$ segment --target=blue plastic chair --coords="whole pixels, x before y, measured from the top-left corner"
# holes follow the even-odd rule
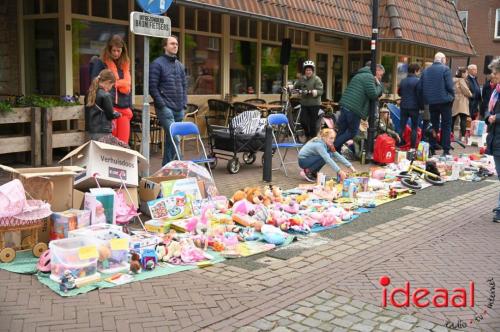
[[[280,167],[272,170],[280,169],[282,166],[286,176],[288,176],[286,164],[291,164],[292,162],[286,163],[285,160],[288,149],[296,149],[298,155],[299,149],[304,145],[296,142],[294,134],[290,126],[288,119],[286,115],[281,113],[279,114],[273,114],[269,115],[267,119],[269,125],[279,130],[286,127],[286,136],[291,137],[293,141],[283,142],[278,142],[274,129],[272,132],[273,140],[273,147],[278,153],[280,160]],[[281,154],[281,148],[285,149],[284,155]],[[295,161],[292,163],[297,163]]]
[[[390,112],[392,122],[393,122],[396,132],[400,133],[401,123],[400,124],[401,117],[401,113],[400,109],[397,105],[393,104],[387,104],[387,106]],[[419,117],[419,127],[423,129],[423,122],[421,117]],[[407,125],[411,126],[411,118],[408,118]]]
[[[183,160],[181,154],[180,154],[178,145],[175,139],[176,136],[182,136],[180,137],[189,136],[195,136],[195,138],[198,142],[202,149],[203,154],[201,158],[197,159],[189,160],[197,164],[207,164],[207,168],[213,178],[211,170],[210,165],[215,162],[215,158],[208,158],[206,152],[199,130],[196,124],[192,122],[174,122],[170,127],[170,134],[173,145],[175,150],[176,156],[179,160]]]

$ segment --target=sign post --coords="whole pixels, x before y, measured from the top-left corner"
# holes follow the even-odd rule
[[[149,161],[150,157],[150,114],[148,97],[149,95],[149,37],[168,38],[171,34],[171,19],[165,16],[153,15],[154,14],[161,14],[165,12],[171,4],[172,1],[164,0],[138,0],[139,6],[144,10],[153,14],[142,13],[140,12],[131,12],[130,17],[130,29],[132,33],[144,36],[144,57],[143,80],[143,99],[142,122],[142,130],[141,151],[144,157]],[[142,176],[149,176],[149,167],[144,169]]]

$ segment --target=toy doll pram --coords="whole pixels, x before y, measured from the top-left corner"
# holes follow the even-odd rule
[[[216,159],[210,168],[215,168],[217,164],[217,158],[228,160],[227,167],[228,172],[232,174],[238,173],[241,165],[238,156],[239,153],[243,153],[243,160],[245,164],[253,164],[256,159],[256,153],[264,150],[265,138],[265,134],[264,130],[265,124],[265,120],[261,118],[260,111],[245,111],[233,118],[229,123],[228,127],[209,124],[209,117],[206,118],[210,147],[210,153],[209,157]]]

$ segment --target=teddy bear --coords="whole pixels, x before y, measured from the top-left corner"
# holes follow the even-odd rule
[[[259,204],[263,203],[264,199],[264,196],[261,191],[258,187],[247,187],[246,189],[245,187],[246,198],[250,203],[255,204]]]
[[[271,185],[272,197],[272,201],[276,203],[279,203],[283,201],[282,195],[282,191],[280,187],[275,185]]]
[[[229,201],[228,203],[229,207],[233,207],[233,205],[237,202],[247,198],[247,195],[245,191],[240,189],[235,192],[232,197]]]

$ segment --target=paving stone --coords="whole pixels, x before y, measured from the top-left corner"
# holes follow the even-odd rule
[[[344,318],[337,318],[332,321],[332,322],[335,326],[339,326],[343,327],[348,328],[354,324],[355,323],[342,319]]]
[[[268,315],[270,316],[266,316],[265,319],[272,322],[276,321],[280,319],[281,319],[281,317],[276,315]]]
[[[286,326],[290,325],[294,323],[294,321],[292,321],[286,318],[283,318],[279,320],[277,322],[278,327],[279,326]]]
[[[449,330],[449,329],[439,325],[436,325],[435,327],[431,329],[431,331],[436,332],[448,332]]]
[[[430,332],[431,330],[420,327],[416,327],[418,328],[414,328],[413,331],[414,332]]]
[[[388,322],[393,319],[393,318],[385,316],[377,316],[373,319],[376,321],[383,322],[385,323]]]
[[[277,312],[276,315],[283,317],[287,317],[291,315],[292,313],[291,311],[285,310],[281,310]]]
[[[365,332],[369,332],[374,330],[374,327],[362,324],[354,324],[350,329],[352,330]]]
[[[332,311],[332,314],[336,317],[343,317],[347,315],[348,314],[344,311],[339,309],[336,309]]]
[[[383,311],[384,311],[384,309],[380,307],[370,304],[367,304],[364,308],[365,309],[375,313],[379,313]]]
[[[352,306],[348,304],[344,305],[339,309],[346,311],[346,312],[351,314],[355,314],[361,311],[360,309]]]
[[[307,301],[301,301],[297,303],[298,306],[301,307],[299,306],[305,307],[309,307],[309,308],[314,306],[313,304]]]
[[[239,332],[258,332],[259,330],[258,328],[251,326],[247,326],[243,327],[237,330]]]
[[[415,317],[410,315],[402,315],[404,316],[400,316],[399,319],[405,322],[412,323],[412,324],[417,322],[419,320]]]
[[[331,312],[333,311],[335,307],[331,306],[327,303],[321,305],[319,305],[315,307],[316,310],[324,312]]]
[[[342,303],[343,304],[347,303],[351,301],[352,300],[348,298],[343,296],[338,296],[334,298],[334,302]]]
[[[390,332],[394,330],[395,328],[396,327],[383,323],[378,326],[378,328],[379,330],[384,331]]]
[[[373,327],[377,325],[378,323],[371,320],[364,320],[360,323],[363,325],[371,326]]]
[[[305,316],[308,317],[316,312],[316,310],[312,308],[304,307],[302,307],[298,309],[294,312]]]
[[[357,308],[362,309],[366,306],[366,303],[363,302],[358,300],[353,300],[350,302],[350,306],[351,305]]]
[[[419,320],[416,325],[417,327],[421,327],[425,329],[429,329],[429,330],[434,328],[435,326],[435,324],[424,320]]]
[[[291,330],[285,327],[281,326],[276,328],[272,330],[270,331],[272,332],[286,332],[291,331]]]
[[[314,297],[309,298],[308,301],[312,303],[312,304],[319,305],[324,303],[325,301],[326,300],[319,297],[314,296]]]
[[[304,320],[305,318],[305,317],[299,314],[295,314],[297,313],[291,315],[287,318],[296,322],[300,322]]]
[[[313,318],[308,318],[303,321],[302,320],[302,324],[312,327],[319,327],[317,326],[321,325],[321,321]]]
[[[401,314],[397,312],[390,310],[384,310],[383,315],[389,316],[395,318],[399,317]]]
[[[325,331],[340,332],[347,332],[348,330],[344,328],[340,327],[335,327],[333,330],[329,329],[331,330],[327,330]]]
[[[317,296],[321,298],[326,300],[330,300],[330,299],[334,298],[334,295],[328,292],[324,291],[317,294]]]
[[[261,330],[267,331],[272,329],[277,325],[273,322],[268,321],[265,319],[261,319],[251,324],[252,326],[257,328]]]
[[[293,324],[288,327],[294,331],[301,332],[305,332],[310,330],[310,327],[306,326],[296,323]]]
[[[314,314],[313,317],[322,321],[329,321],[335,318],[335,316],[329,313],[325,312],[318,312]]]
[[[365,319],[369,319],[367,320],[374,319],[377,315],[371,312],[367,311],[363,311],[357,314],[357,315],[362,318]]]
[[[358,323],[358,322],[362,321],[362,319],[354,315],[346,315],[348,316],[342,318],[345,320],[351,322],[354,324],[354,323]]]
[[[413,324],[407,323],[398,319],[394,320],[389,324],[391,325],[404,330],[411,330]]]

